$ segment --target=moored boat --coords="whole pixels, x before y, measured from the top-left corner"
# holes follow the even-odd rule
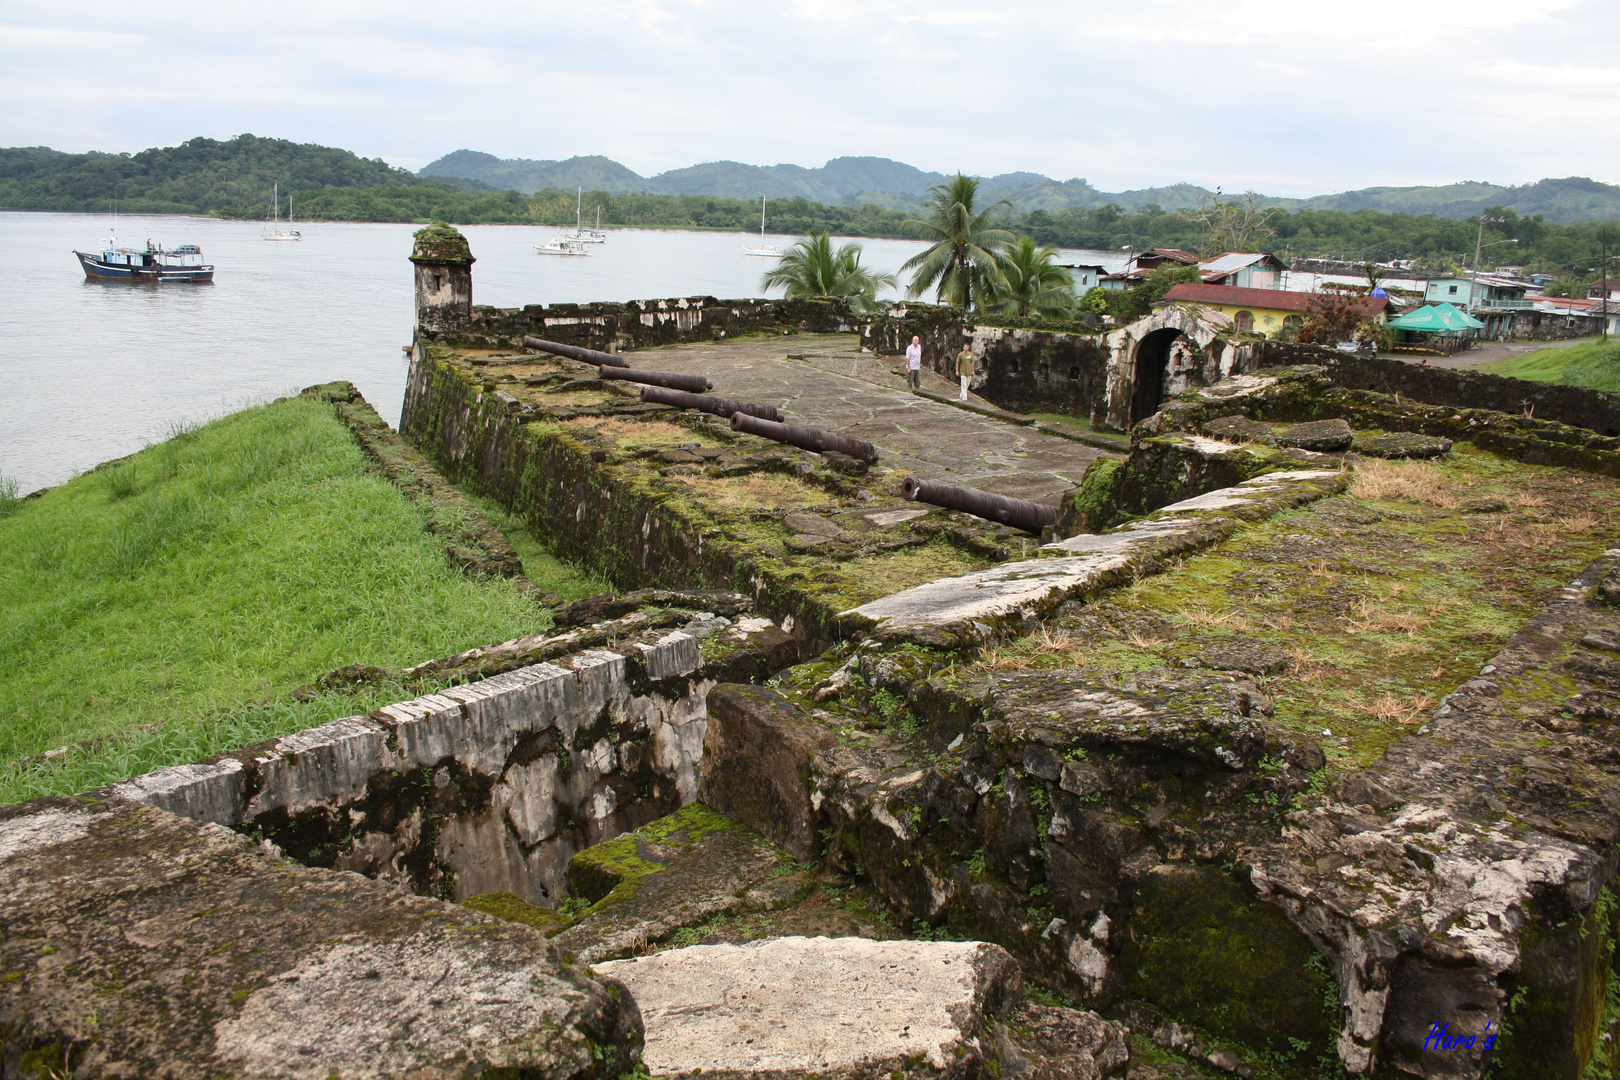
[[[765,228],[765,215],[766,197],[762,196],[760,237],[761,245],[751,245],[743,249],[743,253],[748,256],[776,258],[782,258],[787,254],[773,245],[764,244]]]
[[[291,228],[292,222],[292,194],[289,192],[289,213],[287,221],[287,227],[283,228],[279,219],[279,186],[278,182],[273,185],[272,199],[264,227],[261,233],[261,239],[268,241],[298,241],[302,239],[300,231]]]
[[[215,266],[204,262],[200,247],[194,244],[183,244],[169,250],[148,240],[145,249],[119,246],[116,239],[108,239],[101,244],[101,250],[95,254],[74,250],[89,280],[126,280],[148,282],[212,282]]]
[[[556,236],[544,244],[534,245],[535,254],[546,255],[573,256],[583,256],[591,254],[582,243],[563,236]]]

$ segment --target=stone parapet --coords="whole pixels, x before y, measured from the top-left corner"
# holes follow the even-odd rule
[[[454,898],[508,891],[540,906],[551,906],[567,895],[566,864],[577,851],[669,813],[697,797],[706,724],[705,697],[719,679],[762,677],[791,660],[790,639],[765,619],[699,619],[695,631],[650,626],[647,617],[635,614],[617,623],[616,648],[576,651],[224,755],[214,761],[163,769],[114,786],[107,793],[263,837],[305,862],[366,873],[417,892]],[[490,649],[478,662],[545,650],[543,640]],[[561,635],[563,642],[579,642],[584,632]]]

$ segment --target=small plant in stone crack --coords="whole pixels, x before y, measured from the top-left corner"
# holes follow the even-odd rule
[[[1195,605],[1175,610],[1173,614],[1187,626],[1199,629],[1225,629],[1243,632],[1251,629],[1247,618],[1240,612],[1217,613],[1206,606]]]
[[[1360,710],[1369,717],[1385,725],[1408,726],[1421,723],[1433,706],[1433,700],[1427,695],[1414,693],[1400,694],[1386,692],[1361,703]]]

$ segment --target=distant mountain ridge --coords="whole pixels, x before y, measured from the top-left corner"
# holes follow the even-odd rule
[[[732,161],[707,162],[646,177],[604,156],[583,156],[560,160],[501,159],[491,154],[463,149],[442,157],[417,171],[420,178],[465,179],[527,194],[549,188],[708,196],[732,198],[799,198],[835,205],[875,204],[894,210],[918,206],[930,187],[944,181],[946,176],[882,157],[839,157],[818,168],[787,164],[761,166]],[[1523,216],[1538,214],[1559,223],[1620,218],[1620,187],[1579,176],[1509,186],[1474,181],[1440,186],[1374,187],[1301,199],[1261,196],[1262,203],[1290,210],[1372,210],[1463,219],[1497,205]],[[1088,209],[1113,204],[1132,212],[1154,204],[1170,211],[1189,207],[1214,195],[1208,189],[1188,183],[1115,192],[1101,191],[1082,178],[1060,181],[1030,172],[1013,172],[982,178],[981,192],[1008,200],[1019,213]]]

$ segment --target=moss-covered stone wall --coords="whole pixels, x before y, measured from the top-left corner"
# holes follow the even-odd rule
[[[786,334],[800,331],[850,333],[860,329],[860,320],[841,302],[826,300],[719,299],[701,296],[620,302],[560,303],[507,309],[474,305],[467,326],[426,338],[441,344],[475,348],[516,348],[526,334],[567,344],[612,352],[697,341],[712,341],[761,334]]]
[[[1334,384],[1346,389],[1370,391],[1437,406],[1498,411],[1585,428],[1605,436],[1620,436],[1620,395],[1580,387],[1530,381],[1485,373],[1436,367],[1294,343],[1256,342],[1254,367],[1280,367],[1305,364],[1319,365]]]

